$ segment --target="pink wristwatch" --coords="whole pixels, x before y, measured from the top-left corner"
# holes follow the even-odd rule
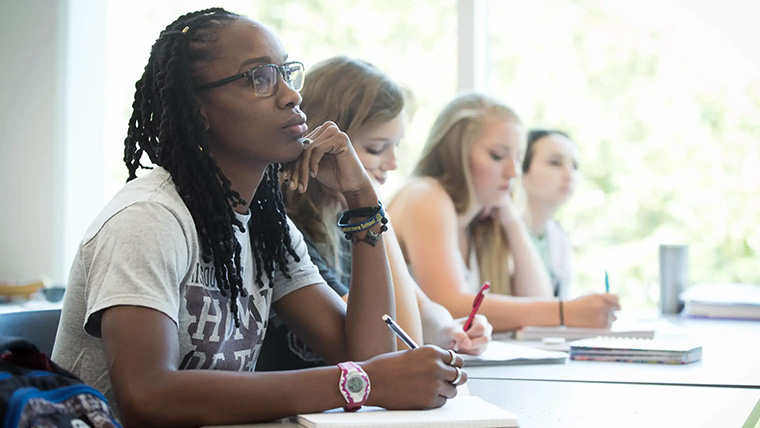
[[[345,411],[355,411],[362,407],[367,401],[370,391],[370,381],[368,375],[360,366],[353,362],[344,362],[337,365],[341,371],[339,382],[339,391],[346,400],[347,404],[344,408]]]

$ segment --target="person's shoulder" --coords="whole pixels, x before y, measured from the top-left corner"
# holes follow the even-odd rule
[[[428,177],[417,177],[408,181],[404,187],[398,192],[392,203],[414,210],[422,208],[433,209],[454,209],[453,201],[442,185],[435,179]]]
[[[547,225],[547,233],[550,237],[550,241],[557,242],[561,242],[570,245],[570,239],[569,235],[561,225],[555,220],[550,220]]]
[[[149,173],[133,180],[124,185],[102,210],[88,228],[83,239],[83,243],[87,242],[99,233],[106,224],[113,223],[115,218],[120,224],[132,224],[144,231],[156,228],[160,229],[165,227],[169,224],[176,224],[188,232],[194,228],[194,222],[189,211],[179,195],[169,173],[161,168],[157,168]]]
[[[560,223],[556,220],[554,219],[550,219],[547,225],[547,229],[554,233],[558,233],[560,234],[567,235],[567,233]]]

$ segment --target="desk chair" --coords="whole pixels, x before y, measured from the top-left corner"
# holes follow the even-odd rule
[[[61,313],[61,309],[50,309],[46,310],[38,310],[4,313],[0,314],[0,336],[15,336],[24,338],[35,344],[41,352],[51,355]]]

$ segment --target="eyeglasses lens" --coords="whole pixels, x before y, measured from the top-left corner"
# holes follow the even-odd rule
[[[259,67],[255,69],[251,75],[251,79],[255,90],[258,95],[262,97],[270,96],[274,94],[276,90],[279,76],[276,66],[271,65],[269,66]]]
[[[265,97],[273,95],[277,90],[280,70],[282,70],[283,79],[293,90],[298,91],[302,89],[304,78],[304,67],[299,63],[286,64],[282,67],[272,64],[256,68],[251,75],[251,79],[255,90],[258,96]]]
[[[304,68],[302,64],[298,63],[288,64],[284,69],[284,78],[287,83],[293,90],[298,91],[302,90],[304,79]]]

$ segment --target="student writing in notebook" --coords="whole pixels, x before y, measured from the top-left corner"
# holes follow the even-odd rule
[[[395,354],[395,339],[380,317],[393,311],[392,283],[381,223],[370,221],[379,211],[377,193],[345,133],[329,122],[308,130],[300,108],[303,65],[290,58],[277,37],[263,25],[217,8],[183,15],[161,32],[153,47],[142,77],[137,84],[124,155],[130,179],[87,230],[73,264],[52,359],[106,394],[126,426],[182,427],[249,423],[344,406],[353,410],[365,403],[395,409],[417,409],[440,406],[455,394],[461,358],[432,345]],[[360,223],[351,242],[353,288],[347,305],[327,287],[309,257],[301,235],[286,216],[277,174],[285,163],[285,174],[305,190],[311,177],[344,196],[351,223]],[[271,309],[275,309],[286,324],[331,364],[338,365],[291,372],[253,373]],[[149,162],[156,168],[136,178],[138,169]]]
[[[345,130],[362,164],[377,184],[384,184],[389,171],[396,169],[396,150],[405,133],[405,109],[407,93],[384,73],[369,63],[356,59],[341,56],[328,59],[317,64],[308,71],[301,94],[304,100],[301,107],[307,116],[309,125],[333,121],[340,129]],[[445,308],[429,299],[415,283],[408,271],[390,223],[384,237],[392,274],[396,309],[396,320],[416,343],[431,343],[463,353],[481,354],[489,341],[492,328],[483,315],[476,317],[472,327],[464,331],[465,318],[454,320]],[[351,281],[351,255],[348,244],[336,223],[347,203],[341,194],[318,182],[312,182],[304,193],[288,189],[293,182],[284,182],[287,212],[304,236],[310,255],[330,287],[347,300]],[[319,355],[306,346],[277,317],[270,322],[257,370],[283,370],[323,364]]]
[[[464,94],[451,101],[437,117],[413,174],[413,178],[395,197],[389,208],[404,255],[418,283],[431,298],[447,307],[454,316],[465,316],[471,308],[473,297],[482,281],[489,281],[493,291],[484,299],[481,309],[498,332],[512,330],[529,325],[540,326],[561,325],[588,327],[607,327],[613,318],[612,313],[620,308],[616,296],[604,294],[586,296],[564,302],[553,298],[551,283],[538,254],[511,198],[512,185],[519,174],[524,145],[524,130],[518,116],[508,107],[499,101],[481,94]]]

